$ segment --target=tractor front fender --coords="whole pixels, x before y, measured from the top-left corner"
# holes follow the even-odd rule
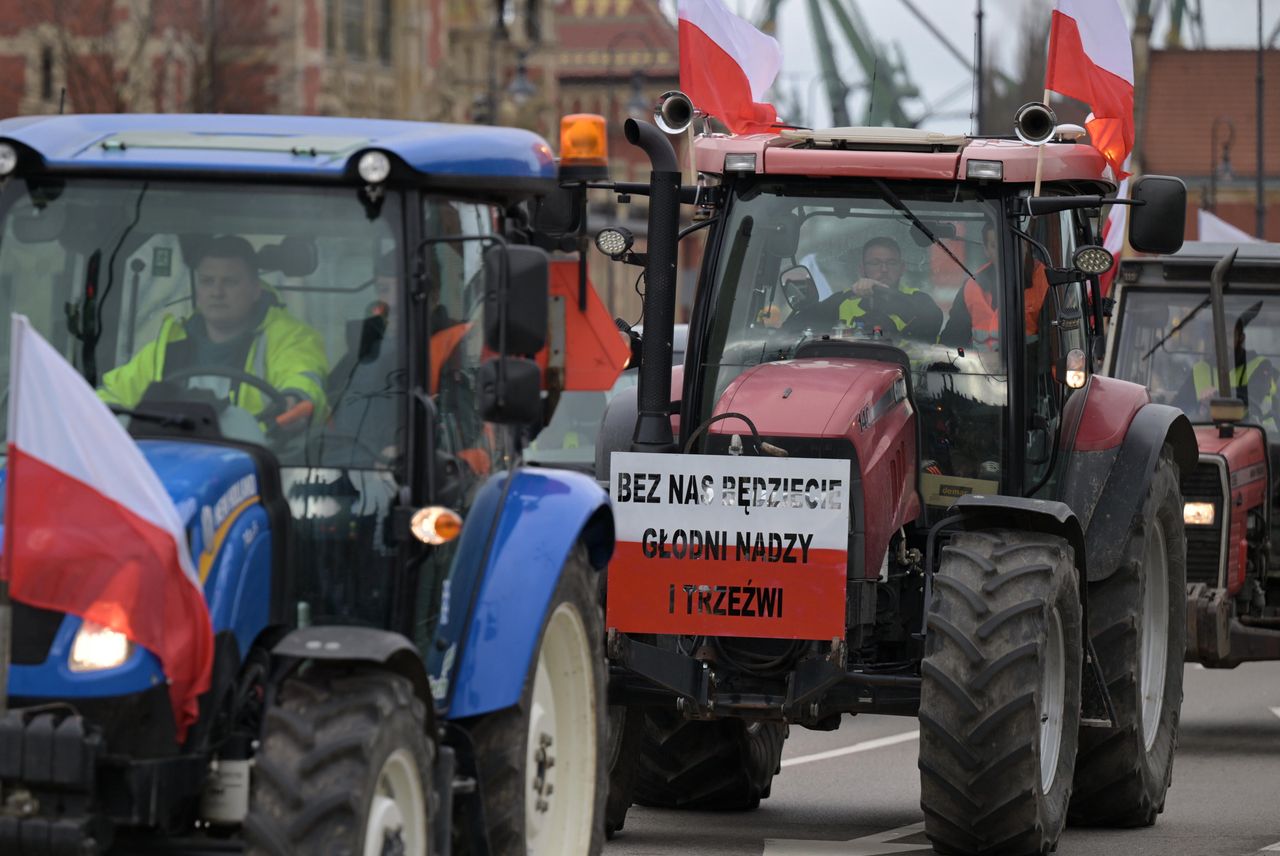
[[[585,546],[591,566],[602,570],[611,558],[614,540],[613,520],[607,493],[589,476],[572,472],[522,467],[510,476],[490,531],[472,604],[463,627],[452,679],[448,673],[453,657],[445,656],[445,665],[436,683],[438,702],[443,700],[448,720],[479,715],[512,706],[519,701],[547,612],[567,558],[580,541]]]
[[[1118,447],[1104,450],[1073,452],[1064,483],[1063,496],[1070,507],[1090,510],[1083,517],[1085,522],[1088,580],[1093,583],[1108,578],[1118,565],[1134,515],[1140,512],[1163,447],[1167,444],[1171,447],[1178,467],[1184,473],[1189,472],[1198,461],[1198,449],[1193,428],[1185,415],[1171,406],[1147,403],[1136,411]]]
[[[1062,502],[1029,498],[997,495],[968,495],[958,498],[951,508],[952,513],[962,517],[961,525],[967,529],[1010,528],[1042,532],[1063,537],[1073,547],[1075,564],[1082,577],[1086,574],[1087,548],[1083,530],[1071,508]]]
[[[347,662],[376,665],[406,678],[412,683],[415,693],[431,708],[430,683],[424,662],[418,650],[408,638],[396,632],[366,627],[339,625],[323,625],[297,629],[289,633],[272,648],[273,656],[332,662]]]

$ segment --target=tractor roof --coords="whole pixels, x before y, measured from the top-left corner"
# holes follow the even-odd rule
[[[47,168],[60,171],[127,172],[156,171],[201,174],[235,173],[266,177],[331,178],[353,175],[353,157],[369,149],[380,149],[398,158],[411,172],[448,182],[483,180],[506,187],[532,182],[541,184],[555,181],[556,167],[551,149],[539,135],[517,129],[387,120],[322,117],[206,114],[189,115],[95,114],[21,117],[0,121],[0,138],[17,143],[39,156]]]
[[[697,168],[703,172],[717,174],[725,172],[725,157],[732,154],[755,155],[755,169],[739,166],[741,171],[778,175],[795,175],[947,180],[966,179],[971,161],[1000,161],[1004,183],[1031,183],[1035,177],[1037,148],[1011,139],[975,138],[910,129],[888,128],[842,128],[825,130],[789,129],[780,133],[737,136],[705,136],[696,138]],[[1066,180],[1101,183],[1114,187],[1113,175],[1099,152],[1090,145],[1073,142],[1055,142],[1044,145],[1043,180],[1047,182]]]
[[[1123,260],[1120,270],[1120,278],[1123,283],[1147,286],[1176,286],[1207,291],[1211,269],[1220,259],[1233,250],[1238,251],[1227,281],[1240,285],[1269,285],[1280,288],[1280,243],[1229,243],[1189,241],[1175,254],[1164,256],[1139,256]]]

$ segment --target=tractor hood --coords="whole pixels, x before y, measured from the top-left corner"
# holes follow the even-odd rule
[[[749,415],[762,435],[777,437],[847,437],[865,432],[872,425],[858,426],[859,415],[866,411],[870,414],[878,402],[902,375],[900,369],[892,364],[852,359],[801,359],[763,364],[747,370],[732,382],[720,399],[714,413],[737,412]],[[711,427],[712,432],[724,434],[743,433],[747,427],[732,420],[725,420]]]
[[[186,530],[193,557],[197,557],[212,542],[219,527],[238,509],[248,501],[258,497],[259,489],[255,463],[248,453],[230,446],[174,440],[142,440],[138,444],[144,456],[155,471],[175,505]],[[0,489],[0,513],[3,509],[5,492]],[[0,473],[0,486],[6,477]]]
[[[1235,473],[1246,467],[1263,464],[1266,456],[1263,432],[1256,428],[1244,426],[1238,426],[1230,437],[1220,437],[1218,427],[1211,425],[1196,425],[1194,429],[1200,455],[1220,455],[1226,459],[1229,471]]]

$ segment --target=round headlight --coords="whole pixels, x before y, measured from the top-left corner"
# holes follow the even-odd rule
[[[358,161],[357,168],[358,174],[363,181],[370,184],[380,184],[388,178],[391,168],[391,164],[387,155],[380,151],[370,151],[363,154]]]
[[[11,144],[0,142],[0,176],[6,176],[12,173],[17,168],[18,155],[16,150]]]
[[[634,236],[627,230],[616,227],[610,227],[601,230],[596,237],[596,245],[599,250],[612,258],[616,258],[627,252],[633,244]]]
[[[1099,275],[1105,273],[1111,269],[1114,263],[1114,258],[1110,252],[1103,247],[1088,245],[1078,249],[1073,256],[1073,264],[1079,270],[1090,275]]]

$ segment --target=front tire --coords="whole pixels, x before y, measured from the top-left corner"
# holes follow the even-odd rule
[[[1080,703],[1082,648],[1081,609],[1072,549],[1062,538],[1037,532],[993,530],[957,533],[943,550],[940,567],[934,577],[922,674],[920,721],[921,802],[927,834],[938,852],[953,854],[1046,854],[1054,848],[1065,824],[1075,756]]]
[[[1109,578],[1089,585],[1090,621],[1094,646],[1115,708],[1117,728],[1081,728],[1075,791],[1069,811],[1073,824],[1118,827],[1150,826],[1162,809],[1172,773],[1183,690],[1183,660],[1186,643],[1186,566],[1183,503],[1171,448],[1164,447],[1142,508],[1134,520],[1118,567]]]
[[[702,721],[688,720],[675,711],[648,710],[643,715],[643,730],[634,785],[634,801],[641,806],[703,810],[747,811],[755,809],[769,794],[773,777],[778,772],[787,726],[773,722],[748,722],[737,719]]]
[[[520,702],[516,706],[478,718],[470,727],[475,747],[491,852],[497,856],[558,856],[563,853],[596,856],[603,848],[607,775],[603,620],[598,602],[596,573],[588,564],[584,549],[577,547],[566,562],[547,613]]]
[[[435,802],[430,776],[436,747],[427,734],[426,709],[405,677],[385,672],[319,665],[283,682],[275,705],[267,710],[261,746],[255,760],[249,814],[245,822],[246,853],[250,856],[286,856],[298,853],[373,856],[392,851],[417,856],[429,853]]]

